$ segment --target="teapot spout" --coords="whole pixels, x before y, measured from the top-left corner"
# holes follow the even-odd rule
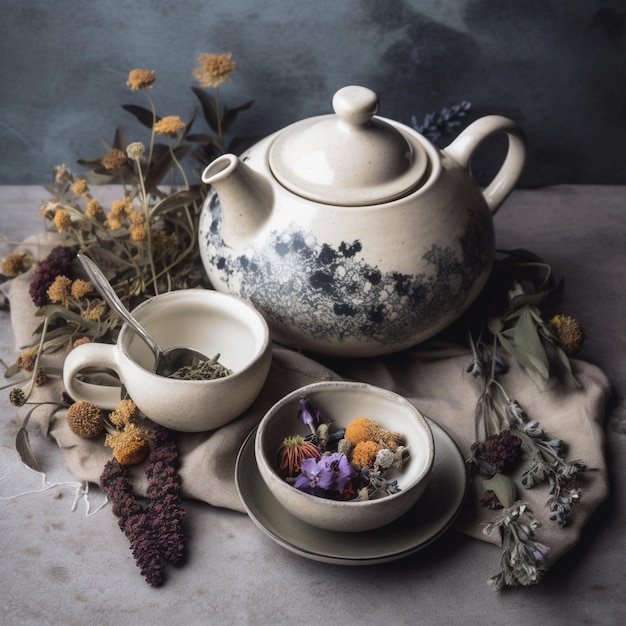
[[[213,186],[216,191],[220,202],[222,213],[222,238],[227,244],[232,245],[239,243],[255,235],[270,215],[273,201],[273,195],[270,184],[262,176],[234,154],[226,154],[219,157],[207,166],[202,175],[202,181],[207,184]]]

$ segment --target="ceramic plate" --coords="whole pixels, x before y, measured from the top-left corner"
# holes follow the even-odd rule
[[[310,559],[330,563],[350,565],[367,565],[397,560],[418,551],[431,543],[450,527],[459,513],[465,497],[467,477],[463,458],[456,445],[447,433],[432,420],[428,420],[433,433],[435,444],[435,456],[431,479],[426,490],[416,505],[406,514],[394,522],[376,530],[355,533],[335,532],[316,528],[293,516],[280,505],[263,482],[257,467],[254,450],[255,429],[248,437],[239,452],[236,468],[237,489],[249,516],[260,529],[278,544],[295,553]]]

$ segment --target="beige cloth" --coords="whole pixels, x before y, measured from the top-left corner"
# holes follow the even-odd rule
[[[480,391],[479,382],[464,371],[471,357],[463,350],[440,350],[428,345],[386,357],[363,359],[332,359],[324,364],[292,350],[275,347],[269,376],[262,392],[249,410],[235,421],[213,432],[177,435],[182,462],[183,495],[220,507],[243,511],[243,506],[237,494],[234,471],[237,452],[245,439],[271,405],[288,392],[315,381],[345,378],[371,383],[403,395],[448,432],[466,457],[474,437],[473,411]],[[574,505],[569,524],[563,530],[550,520],[545,503],[549,495],[546,486],[523,491],[520,495],[529,502],[542,526],[537,539],[550,546],[552,563],[577,543],[583,526],[608,494],[607,471],[604,454],[603,422],[610,386],[606,376],[596,367],[583,361],[573,361],[573,368],[584,389],[570,393],[557,387],[540,394],[530,379],[514,364],[502,380],[508,394],[519,401],[531,418],[538,421],[551,437],[562,438],[568,445],[568,459],[582,459],[591,470],[585,474],[581,503]],[[111,456],[101,439],[83,440],[74,435],[67,426],[64,411],[41,407],[32,415],[45,435],[55,440],[69,469],[78,480],[98,483],[103,466]],[[38,321],[34,317],[35,308],[28,294],[29,273],[13,280],[9,290],[13,328],[18,349],[32,344],[36,338],[32,335]],[[498,538],[482,535],[483,523],[490,520],[491,512],[475,505],[475,498],[469,496],[459,524],[461,530],[472,536],[493,542]],[[37,390],[36,400],[59,399],[63,383],[55,381]],[[138,493],[146,492],[142,468],[135,468],[134,476]],[[62,364],[62,355],[55,355],[56,365]]]

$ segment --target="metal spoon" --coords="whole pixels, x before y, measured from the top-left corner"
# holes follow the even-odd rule
[[[96,264],[88,257],[82,253],[78,253],[78,257],[89,278],[103,298],[111,307],[143,340],[151,350],[155,358],[153,372],[159,375],[167,377],[185,366],[196,367],[200,362],[210,360],[205,355],[191,348],[176,347],[162,350],[141,325],[133,317],[121,301],[105,276]]]

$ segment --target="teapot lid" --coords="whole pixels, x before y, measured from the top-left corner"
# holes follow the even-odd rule
[[[375,115],[378,109],[378,97],[372,90],[359,86],[349,86],[341,89],[334,95],[332,103],[335,114],[319,116],[293,123],[278,134],[269,150],[269,164],[274,175],[282,185],[298,195],[317,202],[343,206],[358,206],[378,204],[402,197],[413,191],[424,179],[429,167],[429,159],[426,152],[417,140]]]

